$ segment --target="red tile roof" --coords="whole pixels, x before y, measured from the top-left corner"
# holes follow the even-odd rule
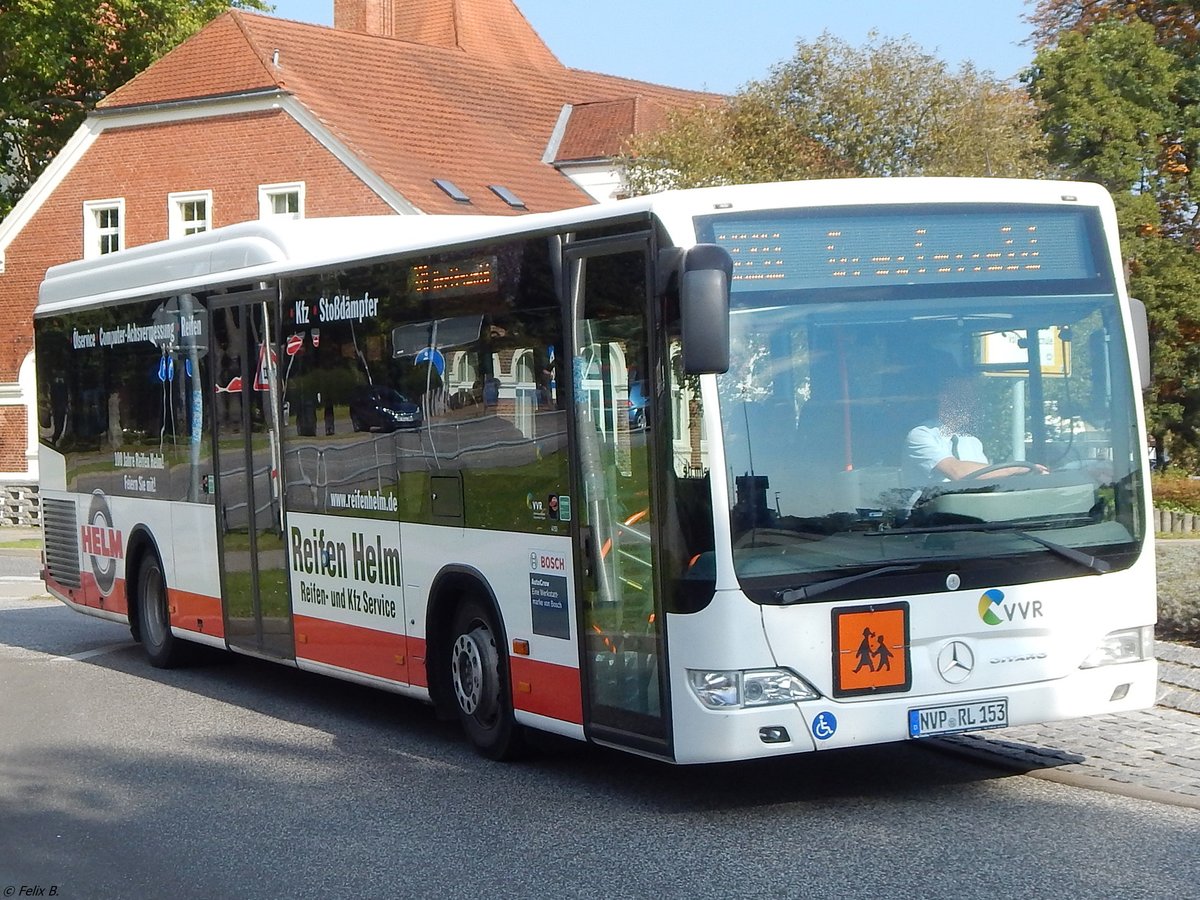
[[[278,72],[272,70],[269,58],[258,52],[241,16],[226,14],[219,17],[98,103],[101,108],[248,93],[281,86]]]
[[[408,0],[414,27],[430,44],[322,27],[233,11],[226,13],[100,103],[101,111],[278,89],[289,92],[362,161],[422,211],[430,213],[513,213],[487,186],[501,184],[525,201],[529,212],[583,205],[591,199],[543,158],[564,104],[582,110],[580,123],[567,129],[571,156],[560,146],[559,159],[597,158],[616,152],[624,138],[653,118],[651,111],[715,101],[715,96],[570,69],[556,61],[510,1]],[[494,42],[479,43],[491,24],[473,19],[482,9],[512,9]],[[449,179],[471,197],[472,205],[456,203],[433,184],[434,178]],[[432,15],[434,6],[455,11],[456,45],[446,46],[445,19]]]
[[[614,100],[580,104],[573,107],[555,157],[555,162],[579,161],[613,157],[621,152],[629,136],[653,130],[666,124],[667,108],[661,101],[635,96]]]

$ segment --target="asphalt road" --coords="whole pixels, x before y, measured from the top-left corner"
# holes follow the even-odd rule
[[[438,723],[425,705],[254,660],[217,654],[196,668],[166,672],[149,668],[122,626],[80,616],[52,602],[9,595],[0,601],[0,893],[66,897],[272,898],[277,897],[884,897],[1194,896],[1200,877],[1198,812],[1014,775],[910,744],[813,755],[769,763],[680,768],[572,743],[548,742],[527,762],[498,765],[475,756],[451,724]]]

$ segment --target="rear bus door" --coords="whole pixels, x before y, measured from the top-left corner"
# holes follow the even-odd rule
[[[280,660],[295,657],[282,523],[282,500],[279,475],[280,439],[278,369],[275,334],[278,304],[276,291],[259,291],[215,299],[210,305],[215,392],[213,432],[218,534],[227,643],[234,649]]]

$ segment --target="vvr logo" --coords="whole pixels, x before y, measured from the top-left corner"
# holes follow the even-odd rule
[[[1042,601],[1019,602],[1004,602],[1004,593],[994,588],[983,593],[979,601],[978,612],[983,622],[991,626],[1001,625],[1005,622],[1023,621],[1043,617]]]

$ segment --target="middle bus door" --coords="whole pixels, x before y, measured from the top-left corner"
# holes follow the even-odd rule
[[[649,301],[650,270],[648,238],[640,237],[605,241],[568,251],[574,364],[573,391],[576,483],[574,489],[582,501],[575,519],[581,553],[579,593],[582,603],[582,646],[588,733],[591,738],[669,756],[662,605],[656,574],[657,544],[654,509],[655,461],[653,419],[635,398],[651,396]]]
[[[232,649],[273,658],[295,658],[287,577],[280,481],[280,408],[275,333],[278,303],[275,291],[258,291],[213,301],[211,311],[216,390],[213,432],[221,574],[227,642]]]

